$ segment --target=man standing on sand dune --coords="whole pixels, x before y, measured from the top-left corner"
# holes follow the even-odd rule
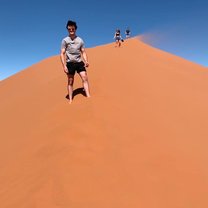
[[[69,33],[69,35],[62,40],[60,57],[64,72],[67,74],[68,78],[68,84],[67,89],[68,87],[69,102],[72,103],[73,95],[73,90],[74,76],[76,72],[78,73],[82,80],[84,89],[87,97],[90,97],[89,86],[87,73],[85,68],[89,66],[87,55],[84,47],[84,43],[82,39],[76,35],[76,33],[77,27],[76,22],[69,20],[67,23],[66,27]]]

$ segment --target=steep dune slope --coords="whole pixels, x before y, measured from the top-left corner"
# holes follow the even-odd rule
[[[66,98],[66,78],[62,70],[58,55],[42,61],[0,83],[0,123],[1,129],[0,150],[0,195],[1,207],[6,208],[69,208],[81,208],[85,207],[96,208],[115,208],[140,207],[145,208],[208,207],[207,195],[208,177],[207,159],[208,161],[207,144],[208,132],[207,128],[208,112],[208,73],[206,68],[151,47],[135,39],[126,40],[121,48],[115,48],[113,44],[87,49],[90,65],[88,70],[92,96],[89,100],[81,94],[79,89],[82,85],[77,75],[75,82],[75,89],[77,93],[72,104],[69,105]]]

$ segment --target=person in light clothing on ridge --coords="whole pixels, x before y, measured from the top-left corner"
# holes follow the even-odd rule
[[[69,20],[67,23],[66,27],[68,31],[69,35],[62,40],[61,45],[61,50],[60,57],[64,72],[67,74],[68,80],[68,84],[67,88],[68,90],[69,102],[72,103],[73,97],[73,90],[74,76],[76,72],[78,73],[82,80],[84,89],[86,96],[86,97],[90,97],[89,85],[87,72],[85,68],[89,66],[88,59],[85,49],[84,45],[84,41],[79,37],[76,34],[77,26],[76,22]]]

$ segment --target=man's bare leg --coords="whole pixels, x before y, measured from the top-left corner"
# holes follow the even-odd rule
[[[72,75],[68,75],[68,84],[67,89],[68,87],[69,102],[71,105],[73,98],[73,90],[74,76]]]
[[[82,80],[84,89],[86,94],[86,97],[90,98],[88,97],[90,97],[90,93],[89,86],[88,77],[86,71],[83,71],[79,73],[80,76]]]

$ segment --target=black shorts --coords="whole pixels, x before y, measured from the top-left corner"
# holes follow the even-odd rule
[[[75,75],[76,72],[79,73],[83,71],[86,71],[84,62],[82,61],[80,62],[67,62],[68,74],[71,75]]]

